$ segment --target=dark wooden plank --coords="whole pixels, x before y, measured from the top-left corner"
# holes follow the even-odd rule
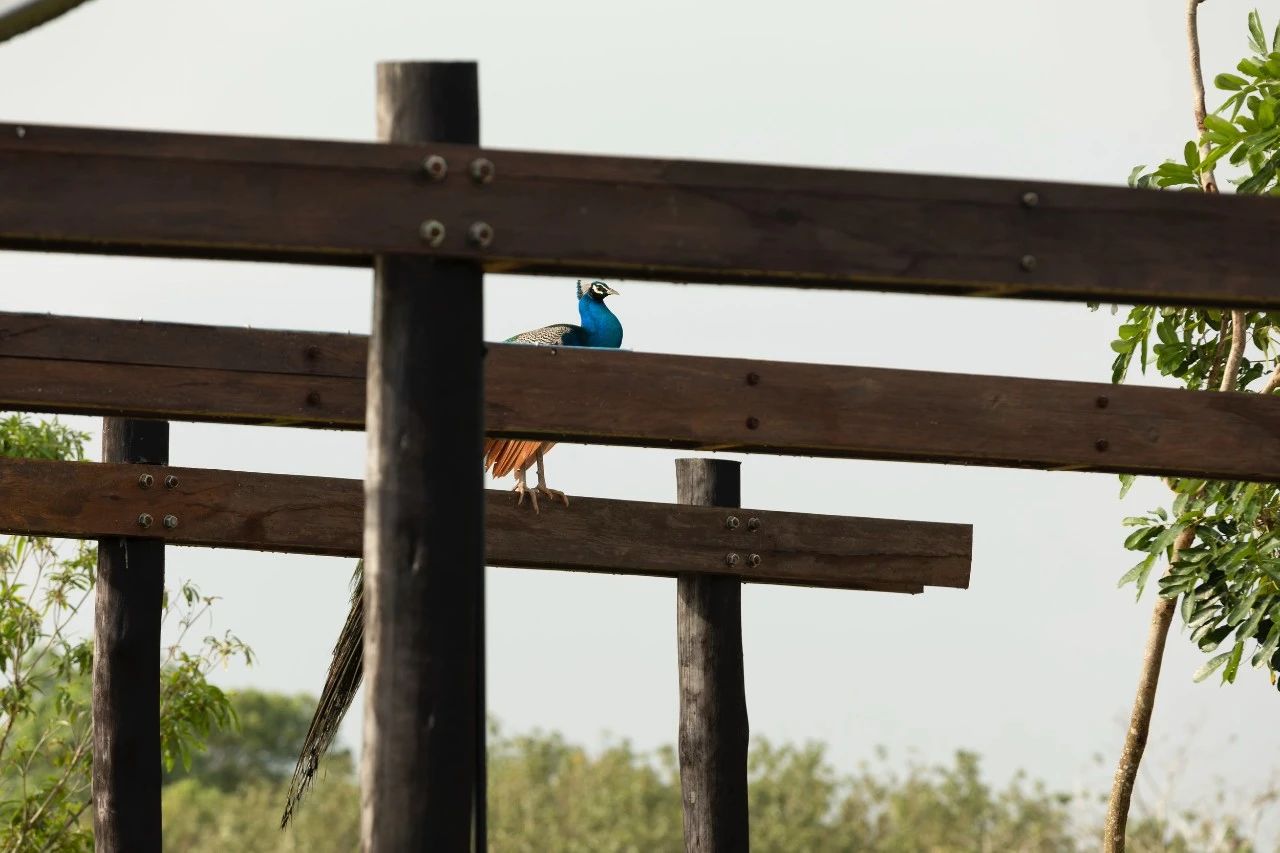
[[[165,541],[127,536],[140,528],[136,525],[99,541],[95,602],[94,651],[92,677],[94,839],[99,853],[158,853],[162,849],[160,713],[160,635],[164,589]],[[169,428],[166,422],[105,418],[102,437],[104,462],[133,463],[110,465],[122,480],[132,478],[136,490],[144,467],[168,462]],[[28,495],[5,490],[5,503]],[[54,504],[66,496],[47,495]]]
[[[570,507],[544,505],[540,516],[517,504],[510,491],[486,492],[486,561],[493,566],[673,577],[684,571],[737,576],[746,581],[837,588],[919,591],[921,586],[968,587],[972,528],[962,525],[743,509],[732,514],[705,507],[574,497]],[[356,480],[159,466],[133,466],[0,458],[0,531],[80,538],[111,538],[142,533],[169,544],[357,557],[363,552],[363,486]],[[760,565],[726,565],[729,553],[761,555]],[[157,486],[140,489],[138,476],[150,472]],[[144,532],[136,523],[143,512],[157,520]],[[173,515],[175,527],[164,527],[163,518]]]
[[[477,826],[476,798],[485,733],[482,708],[484,575],[484,496],[482,471],[483,411],[482,269],[474,262],[380,253],[375,262],[373,332],[370,341],[367,414],[370,452],[366,498],[364,666],[367,674],[365,732],[362,759],[362,844],[367,851],[483,849],[483,825]],[[477,142],[479,130],[477,67],[474,63],[386,63],[378,66],[378,136],[387,141]]]
[[[685,849],[691,853],[718,853],[722,851],[746,851],[749,847],[749,817],[747,787],[747,760],[749,737],[742,642],[741,582],[737,577],[681,573],[677,581],[677,635],[680,706],[678,749],[682,794]],[[676,463],[678,504],[726,508],[740,508],[741,464],[735,461],[702,459],[677,459]],[[733,554],[729,562],[748,565],[759,560],[759,554]]]
[[[1280,301],[1269,248],[1280,221],[1280,208],[1270,198],[1153,192],[1116,187],[734,164],[529,153],[440,144],[381,146],[365,144],[144,133],[0,124],[0,247],[369,265],[377,253],[431,254],[476,260],[491,271],[838,287],[1039,298],[1278,307]],[[495,164],[495,178],[485,185],[469,180],[468,164],[479,155]],[[468,241],[468,228],[478,220],[491,224],[496,238],[484,249]],[[445,157],[449,175],[433,183],[421,167],[428,152]],[[429,217],[447,226],[439,247],[424,244],[418,228]]]
[[[1253,394],[1213,394],[1167,389],[932,372],[489,344],[486,360],[486,430],[490,435],[539,436],[558,441],[1088,471],[1280,482],[1280,400]],[[93,320],[95,339],[114,342],[101,356],[75,342],[84,321],[0,313],[0,409],[353,429],[363,429],[365,398],[363,371],[354,367],[366,357],[364,337]],[[313,344],[324,353],[319,369],[295,362]],[[264,366],[257,372],[237,352],[254,352]]]

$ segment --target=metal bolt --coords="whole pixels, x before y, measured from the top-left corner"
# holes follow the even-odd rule
[[[170,530],[175,529],[178,525],[178,518],[174,515],[170,514],[164,516],[162,524],[165,528]]]
[[[1038,193],[1031,191],[1027,191],[1022,194],[1021,199],[1023,205],[1027,207],[1036,207],[1039,203],[1039,198]]]
[[[747,384],[754,386],[759,384],[760,380],[759,374],[752,372],[747,375]]]
[[[483,221],[472,223],[468,231],[468,238],[475,245],[481,248],[485,248],[489,246],[493,240],[494,234],[492,227]]]
[[[749,416],[746,420],[746,424],[747,428],[753,430],[758,428],[760,423],[758,418],[754,416]]]
[[[748,520],[748,529],[753,532],[757,531],[760,527],[761,523],[759,519],[753,517]]]
[[[420,227],[419,231],[421,239],[429,245],[433,247],[438,247],[443,241],[445,237],[445,226],[438,220],[431,219],[423,222]]]
[[[137,521],[138,526],[144,528],[149,528],[153,522],[153,517],[147,513],[143,513],[138,516]]]
[[[169,489],[173,489],[177,487],[179,483],[178,478],[173,475],[168,475],[165,479],[165,487]]]
[[[1107,450],[1109,446],[1108,440],[1104,439],[1100,439],[1095,442],[1095,446],[1097,450],[1101,452]]]
[[[307,394],[306,401],[307,404],[313,406],[318,406],[321,402],[321,396],[318,392],[313,390]]]
[[[1033,255],[1028,254],[1021,257],[1020,264],[1021,268],[1026,271],[1031,271],[1035,269],[1037,265],[1037,258]]]
[[[473,181],[479,184],[485,184],[489,183],[493,180],[496,170],[494,164],[486,158],[476,158],[470,164],[470,173]]]
[[[729,553],[725,559],[726,565],[732,567],[737,565],[739,561],[739,556],[735,553]]]
[[[1109,398],[1106,396],[1099,396],[1096,400],[1096,404],[1098,408],[1106,408],[1109,404]]]
[[[761,555],[753,553],[748,556],[748,565],[753,568],[759,566],[762,560]]]
[[[725,523],[726,529],[733,530],[738,528],[740,524],[740,520],[735,516],[730,516],[726,517]]]
[[[440,155],[433,154],[426,157],[423,162],[423,169],[431,180],[437,182],[444,180],[447,174],[448,169],[446,160]]]
[[[306,347],[304,352],[306,359],[310,361],[314,361],[319,359],[322,353],[320,347],[313,345]]]
[[[26,133],[26,129],[20,126],[15,129],[16,136],[20,139],[25,138]]]
[[[148,473],[143,473],[138,478],[138,484],[141,489],[149,489],[154,483],[154,477]]]

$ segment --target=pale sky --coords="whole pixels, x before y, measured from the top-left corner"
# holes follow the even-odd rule
[[[0,46],[0,121],[372,140],[375,63],[390,59],[478,59],[483,142],[494,147],[726,160],[1118,184],[1134,165],[1176,156],[1193,130],[1181,2],[1102,2],[652,2],[630,6],[567,0],[487,3],[97,0],[37,32]],[[1136,558],[1123,550],[1120,518],[1165,501],[1158,484],[1140,484],[1122,506],[1115,476],[756,456],[743,463],[743,503],[757,508],[970,523],[975,526],[972,588],[913,597],[749,585],[743,597],[748,706],[753,734],[786,740],[824,739],[844,770],[886,745],[894,756],[944,761],[959,747],[978,751],[998,784],[1020,767],[1056,787],[1106,791],[1129,711],[1152,603],[1114,585]],[[1080,305],[612,281],[623,293],[612,302],[633,350],[1106,381],[1114,319]],[[508,730],[558,729],[574,740],[599,745],[605,732],[645,747],[674,741],[678,722],[673,580],[489,570],[489,707]],[[369,330],[370,272],[312,267],[0,253],[0,309],[360,333]],[[220,596],[214,628],[235,630],[258,652],[259,665],[217,673],[219,685],[318,692],[345,609],[352,560],[173,548],[168,571]],[[1232,688],[1190,682],[1203,657],[1176,627],[1166,659],[1141,795],[1150,804],[1185,762],[1180,794],[1206,792],[1217,775],[1244,789],[1274,777],[1280,697],[1261,672],[1246,669]],[[364,475],[363,434],[175,423],[171,435],[173,464],[348,477]],[[573,494],[670,502],[675,494],[671,451],[559,445],[547,460],[550,483]],[[488,276],[485,333],[491,339],[576,316],[572,280]],[[1245,4],[1217,2],[1201,11],[1206,73],[1230,70],[1245,52]],[[1259,2],[1264,19],[1274,26],[1280,1]],[[357,743],[358,719],[343,734]]]

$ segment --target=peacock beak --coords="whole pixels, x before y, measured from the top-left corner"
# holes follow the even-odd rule
[[[606,292],[606,296],[613,296],[620,295],[617,290],[605,284]]]

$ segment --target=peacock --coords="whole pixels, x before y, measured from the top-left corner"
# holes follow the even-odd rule
[[[287,825],[313,780],[321,759],[331,745],[361,683],[363,670],[362,654],[364,622],[363,599],[363,561],[359,561],[353,577],[350,609],[334,649],[332,662],[294,772],[281,822],[282,829]],[[619,292],[600,280],[585,286],[579,281],[576,288],[580,325],[553,324],[512,336],[504,342],[532,345],[619,348],[623,339],[623,329],[618,317],[605,305],[605,299]],[[534,511],[539,513],[538,496],[569,503],[565,493],[547,487],[543,457],[554,446],[554,442],[516,439],[486,439],[484,447],[484,468],[497,478],[515,472],[517,504],[522,506],[527,495]],[[537,485],[532,489],[527,486],[526,473],[531,464],[536,466]]]

